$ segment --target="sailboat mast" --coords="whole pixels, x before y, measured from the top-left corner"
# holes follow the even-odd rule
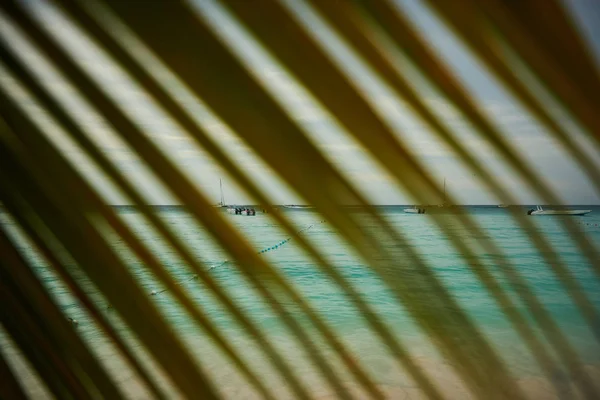
[[[443,204],[446,204],[446,178],[444,178],[443,191]]]
[[[223,180],[219,179],[220,185],[220,195],[221,197],[220,202],[223,207],[225,204],[223,190],[222,185],[222,181]]]

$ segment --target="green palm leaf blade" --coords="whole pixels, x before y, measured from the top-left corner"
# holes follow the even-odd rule
[[[23,388],[18,380],[17,376],[15,373],[7,363],[3,354],[0,352],[0,370],[2,374],[5,378],[4,384],[0,388],[0,395],[5,398],[11,398],[17,400],[27,399]]]
[[[136,76],[136,77],[144,74],[143,70],[133,64],[129,61],[125,62],[129,69],[135,71],[132,75]],[[184,123],[183,125],[188,127],[188,129],[194,131],[196,130],[189,121],[189,117],[183,116],[179,111],[174,114],[177,115],[179,120],[183,119]],[[117,59],[122,60],[128,58],[124,52],[117,49],[112,45],[106,47],[109,47],[114,55],[115,51],[118,55]],[[292,233],[292,228],[282,216],[281,214],[275,214],[275,218],[279,221]],[[166,108],[173,111],[173,102],[168,97],[159,95],[160,99],[164,99],[163,105],[166,101],[168,105]],[[94,29],[95,36],[102,38],[102,43],[107,43],[106,35],[101,31]],[[154,93],[161,90],[156,88],[156,84],[146,80],[142,80],[146,83],[146,86],[151,85],[149,86],[153,89],[149,92]],[[348,289],[347,283],[344,285],[340,278],[339,274],[334,277],[347,291]],[[213,146],[204,146],[211,154],[217,149]],[[365,308],[364,303],[359,303],[359,307],[368,314],[368,309]],[[326,268],[325,271],[329,274],[336,272],[330,268]],[[88,27],[93,24],[89,19],[86,22],[85,26]],[[259,196],[261,199],[260,203],[262,204],[266,203],[265,198]],[[74,5],[68,2],[67,5],[72,11]],[[206,143],[206,139],[200,142],[201,146]],[[296,239],[302,239],[296,233]],[[323,260],[321,256],[319,263],[321,265]],[[218,157],[216,158],[221,161],[224,158]],[[196,132],[195,137],[202,132]],[[247,187],[247,181],[244,181],[245,187]],[[228,170],[230,165],[225,164]],[[256,193],[256,190],[251,190],[252,193]],[[79,17],[82,13],[77,13]],[[370,318],[373,318],[372,312]],[[387,335],[389,341],[389,335]],[[109,44],[110,40],[108,40]],[[189,127],[192,126],[191,129]]]
[[[27,111],[11,87],[0,87],[0,199],[19,235],[0,224],[0,319],[2,327],[56,398],[124,397],[119,376],[95,352],[95,343],[65,320],[64,311],[18,242],[21,234],[41,256],[45,270],[52,271],[90,317],[96,331],[109,339],[142,384],[156,397],[218,398],[224,395],[210,353],[192,351],[180,328],[162,310],[163,297],[155,305],[126,259],[130,256],[168,292],[168,301],[190,321],[194,334],[202,335],[243,381],[245,394],[274,399],[284,393],[266,382],[275,374],[294,398],[313,398],[317,393],[297,360],[245,308],[222,279],[199,256],[168,218],[148,206],[148,196],[94,140],[46,82],[41,82],[11,41],[0,36],[0,68],[10,75],[2,81],[19,86],[36,103],[136,210],[151,230],[171,250],[167,258],[198,279],[199,293],[207,294],[255,347],[247,353],[182,284],[163,261],[164,255],[136,231],[136,224],[105,204],[99,190],[55,144],[51,132]],[[363,289],[330,259],[323,243],[308,240],[290,214],[271,208],[274,201],[265,186],[224,149],[137,53],[120,33],[131,35],[241,139],[300,198],[312,205],[390,295],[386,301],[406,314],[449,364],[473,398],[526,398],[504,353],[439,272],[424,250],[412,244],[411,232],[371,206],[358,182],[353,182],[308,137],[303,126],[283,109],[280,98],[268,90],[191,4],[181,1],[137,2],[54,0],[76,30],[91,39],[139,88],[233,179],[250,199],[271,210],[269,221],[297,243],[297,248],[365,321],[371,336],[386,347],[395,361],[429,399],[453,398],[453,393],[415,359],[417,353],[379,312]],[[196,234],[204,233],[227,255],[227,268],[244,282],[293,340],[327,389],[340,398],[384,398],[385,391],[368,363],[355,360],[354,345],[346,342],[326,314],[279,265],[256,251],[238,227],[212,208],[204,187],[200,188],[130,115],[75,58],[28,3],[7,0],[0,5],[0,18],[7,20],[76,91],[143,162],[155,180],[185,207]],[[560,116],[544,106],[544,97],[516,73],[523,65],[570,114],[599,149],[597,107],[600,100],[597,69],[577,29],[558,1],[550,0],[542,16],[539,3],[459,0],[456,5],[426,2],[483,63],[497,83],[545,128],[600,192],[599,173],[594,160],[562,126]],[[460,131],[442,119],[413,86],[408,74],[395,66],[387,53],[389,43],[411,60],[426,81],[454,105],[517,177],[546,202],[559,205],[560,200],[479,107],[454,73],[427,45],[424,33],[414,28],[403,12],[405,6],[386,0],[326,2],[307,1],[371,71],[396,94],[492,195],[507,204],[516,204],[515,197],[460,139]],[[424,156],[411,151],[403,133],[391,128],[343,71],[336,57],[286,1],[223,2],[222,8],[281,64],[392,179],[394,185],[420,204],[443,196],[456,204],[436,182]],[[599,388],[587,372],[587,356],[577,352],[573,338],[498,238],[492,238],[476,217],[468,213],[432,213],[427,217],[517,336],[559,396],[569,396],[556,374],[566,370],[571,388],[582,398],[595,399]],[[551,277],[598,344],[600,315],[594,297],[557,245],[529,218],[512,209],[511,218],[541,261],[538,271]],[[559,222],[595,279],[600,278],[600,252],[592,238],[571,218]],[[0,353],[0,369],[11,384],[0,388],[0,397],[25,397],[15,375]],[[264,355],[269,368],[258,367],[254,349]],[[109,301],[118,315],[99,309],[100,301]],[[132,332],[141,348],[130,348],[127,334]],[[361,206],[361,213],[350,213],[339,205]]]
[[[396,40],[400,47],[407,49],[406,54],[410,56],[423,72],[432,78],[430,82],[436,85],[459,110],[472,122],[476,129],[506,160],[507,164],[514,168],[528,185],[538,193],[544,201],[550,204],[562,204],[555,194],[544,185],[538,174],[533,171],[525,160],[514,152],[510,150],[509,146],[479,109],[463,87],[444,65],[428,48],[406,19],[386,1],[375,1],[361,4],[367,8],[382,26],[389,32],[391,37]],[[574,223],[568,220],[560,221],[574,238],[577,245],[588,258],[596,273],[600,276],[600,265],[597,261],[600,257],[596,248]]]
[[[487,172],[481,166],[462,145],[455,140],[452,135],[416,95],[400,75],[396,74],[385,58],[377,53],[376,49],[361,33],[357,27],[361,23],[358,14],[352,19],[353,10],[349,7],[326,2],[312,2],[344,35],[360,52],[396,90],[398,94],[406,99],[430,125],[433,129],[457,154],[464,163],[506,204],[516,203],[498,183],[496,179]],[[518,289],[518,294],[528,306],[556,348],[564,348],[564,339],[547,313],[529,289],[513,266],[507,264],[506,258],[497,246],[490,242],[479,227],[466,215],[462,215],[459,222],[464,223],[468,231],[476,232],[482,243],[493,254],[501,255],[499,262],[503,265],[502,269]],[[537,231],[531,221],[517,213],[512,215],[528,235],[559,278],[564,282],[568,282],[567,287],[572,297],[576,299],[582,291],[574,281],[566,265],[560,261],[552,247]],[[488,278],[482,277],[488,288],[501,303],[505,312],[514,322],[515,326],[526,339],[540,363],[549,374],[553,370],[546,354],[527,328],[521,317],[515,314],[510,305],[495,283]],[[594,312],[589,300],[583,299],[579,304],[588,313],[590,325],[594,333],[597,334]],[[483,272],[480,267],[476,266],[474,271]],[[563,354],[573,353],[565,349]],[[447,233],[447,227],[440,226]],[[474,259],[472,254],[466,259]],[[454,241],[458,247],[461,244]],[[465,254],[464,246],[461,251]],[[447,236],[452,239],[451,233]]]
[[[193,77],[189,76],[185,77],[187,83],[190,84],[193,82]],[[167,15],[168,13],[163,9],[160,13],[160,15]],[[232,74],[231,72],[228,76],[228,81],[231,82]],[[224,93],[221,89],[219,92],[219,96],[223,97]],[[119,14],[123,15],[125,10],[121,9],[120,8],[119,13]],[[204,67],[201,65],[196,65],[196,68],[202,69]],[[181,74],[181,71],[176,68],[172,68],[175,70]],[[178,43],[182,43],[181,39],[178,39],[174,41],[177,41]],[[239,126],[240,123],[240,118],[238,116],[237,120]],[[213,79],[209,79],[211,80],[208,80],[209,84],[213,82]],[[199,82],[205,85],[206,87],[206,81],[202,81],[204,82]],[[144,35],[149,34],[151,34],[145,31],[144,30]],[[281,151],[279,152],[289,154],[289,152]],[[214,53],[212,56],[211,54],[211,59],[215,58]],[[170,35],[174,35],[173,31],[170,31]],[[189,34],[185,35],[181,35],[189,38]],[[249,141],[250,144],[254,144],[254,141]],[[229,120],[230,124],[234,124],[234,122]],[[214,80],[215,80],[219,79],[215,75]],[[207,48],[209,46],[204,45],[203,48]],[[241,88],[241,86],[238,82],[237,86]],[[211,104],[212,107],[215,108],[215,104]],[[128,21],[128,23],[135,23],[132,21]],[[181,20],[182,17],[178,17],[178,20]],[[181,27],[181,23],[177,26]],[[306,150],[302,152],[306,154]],[[189,65],[184,68],[189,68]],[[196,45],[199,43],[195,41]],[[145,10],[146,13],[149,10]],[[279,130],[283,132],[283,129]],[[314,184],[312,189],[314,190]],[[289,129],[285,130],[289,131]],[[260,132],[256,132],[254,133],[258,133]],[[193,85],[189,85],[192,86],[193,88]],[[246,125],[247,127],[247,124],[243,124]],[[254,103],[256,103],[255,100]],[[224,110],[227,111],[229,110]],[[229,112],[231,111],[230,109]],[[296,145],[298,144],[297,142]]]
[[[4,256],[2,272],[3,276],[2,280],[7,292],[12,292],[13,296],[6,300],[20,303],[24,315],[28,316],[31,323],[36,323],[40,332],[44,332],[51,348],[56,352],[55,357],[64,358],[67,364],[62,368],[75,376],[64,377],[81,385],[74,394],[78,396],[91,397],[98,395],[119,397],[119,392],[104,370],[98,368],[99,364],[72,329],[68,322],[62,317],[57,306],[50,298],[40,283],[29,269],[26,263],[20,256],[4,232],[0,232],[0,247]],[[12,311],[17,311],[17,305],[13,303]],[[56,322],[52,324],[48,324],[49,319]]]
[[[134,71],[135,70],[139,73],[137,74],[133,74],[137,76],[141,72],[139,68],[140,67],[134,67]],[[124,55],[123,56],[123,52],[121,50],[119,57],[116,57],[121,60],[122,60]],[[87,21],[86,26],[90,26],[90,23],[91,22]],[[96,36],[98,36],[98,33],[102,33],[96,30]],[[109,47],[115,51],[114,47],[108,46]],[[69,3],[69,7],[71,7],[73,5]],[[103,42],[104,44],[106,41],[106,39],[104,39]],[[156,89],[155,89],[151,92],[156,92]],[[79,15],[81,14],[77,14],[75,15]],[[106,37],[106,35],[103,36]]]
[[[376,153],[380,160],[388,160],[387,165],[391,171],[402,171],[402,179],[406,179],[407,173],[413,163],[409,161],[403,164],[402,159],[407,158],[404,149],[393,151],[395,142],[391,140],[391,135],[380,135],[378,131],[386,130],[357,94],[351,90],[349,85],[339,78],[340,74],[331,69],[329,62],[314,46],[310,46],[308,36],[298,27],[294,23],[281,8],[273,4],[263,7],[241,3],[231,3],[230,7],[253,32],[257,34],[260,40],[270,46],[273,52],[283,61],[285,65],[300,76],[307,87],[314,90],[314,94],[326,105],[331,106],[329,110],[352,132],[358,132],[355,136],[364,144],[372,138],[384,138],[389,140],[376,142],[371,141],[369,145],[372,153]],[[284,21],[285,30],[275,34],[273,27],[273,21]],[[312,70],[316,67],[320,68],[318,75]],[[468,370],[469,376],[473,376],[474,370]],[[417,175],[414,181],[419,181],[421,177],[416,174],[412,175]],[[294,42],[294,46],[288,45]],[[414,169],[423,170],[418,167]]]
[[[27,83],[29,88],[33,88],[38,98],[44,99],[44,104],[61,122],[79,143],[121,188],[125,191],[144,214],[157,228],[168,241],[180,254],[187,264],[193,267],[192,271],[199,276],[234,315],[244,328],[254,336],[272,359],[276,361],[277,370],[284,371],[285,378],[291,382],[298,381],[293,376],[291,371],[257,327],[237,309],[232,300],[223,290],[221,286],[206,272],[206,268],[199,264],[197,260],[166,224],[145,206],[146,202],[138,191],[132,187],[110,162],[91,142],[63,110],[56,106],[48,94],[43,91],[32,77],[28,75],[23,67],[19,68],[15,59],[0,46],[0,53],[3,59],[22,80]]]
[[[262,260],[246,246],[241,248],[237,245],[232,247],[233,243],[245,243],[238,233],[228,228],[222,219],[212,213],[206,214],[204,210],[210,209],[210,203],[201,196],[183,176],[168,163],[160,151],[145,138],[100,91],[91,84],[72,63],[61,52],[54,44],[37,31],[36,27],[27,21],[27,17],[15,9],[10,9],[11,13],[16,14],[20,23],[28,24],[28,33],[35,34],[36,39],[42,42],[46,50],[51,52],[53,60],[59,64],[61,68],[69,72],[71,79],[75,81],[79,87],[87,89],[83,91],[87,94],[91,93],[95,104],[105,113],[111,117],[107,119],[117,126],[118,130],[130,133],[123,137],[136,147],[142,156],[152,160],[151,166],[164,180],[168,180],[174,192],[186,203],[190,205],[201,203],[192,209],[197,217],[209,227],[209,232],[213,234],[232,251],[236,258],[245,261],[239,265],[245,267],[245,263],[265,267],[261,270],[269,274],[269,280],[282,286],[303,307],[305,312],[310,312],[306,305],[284,281]],[[259,284],[259,288],[269,301],[271,306],[279,313],[292,330],[310,351],[309,356],[317,360],[315,364],[325,375],[341,395],[346,390],[341,386],[328,365],[320,355],[307,336],[303,334],[296,321],[289,316],[279,303],[275,301],[273,295],[257,278],[256,270],[250,274],[246,268],[245,274],[253,282]],[[318,324],[319,320],[313,312],[311,317],[321,331],[325,333],[326,338],[335,345],[335,338],[322,324]]]
[[[571,137],[559,124],[549,111],[544,108],[526,86],[511,70],[509,62],[501,57],[499,53],[493,51],[499,44],[494,41],[495,32],[488,30],[482,22],[483,15],[477,12],[471,3],[465,2],[460,7],[461,12],[456,12],[460,9],[456,7],[449,7],[449,3],[437,2],[428,2],[429,6],[440,14],[448,24],[458,33],[465,44],[469,45],[474,54],[478,56],[495,75],[527,109],[536,119],[542,123],[550,134],[560,142],[569,153],[573,160],[579,163],[597,192],[600,192],[599,173],[592,160],[574,141]]]
[[[45,229],[40,226],[41,222],[27,221],[20,213],[24,211],[19,209],[19,207],[11,203],[9,196],[3,197],[4,205],[14,218],[18,219],[19,226],[25,231],[27,235],[35,244],[37,250],[42,252],[44,257],[61,277],[78,299],[93,316],[95,320],[111,340],[115,344],[155,398],[160,399],[166,398],[159,387],[155,383],[151,376],[150,372],[127,346],[114,328],[98,307],[94,302],[79,285],[75,279],[69,274],[67,266],[63,264],[53,252],[48,244],[46,243],[41,234]],[[22,213],[33,219],[34,211],[32,211]]]
[[[120,312],[133,330],[137,331],[139,339],[144,342],[153,355],[158,358],[163,366],[170,366],[168,372],[181,390],[191,394],[202,390],[209,395],[212,391],[201,376],[195,363],[186,352],[167,325],[154,325],[152,321],[160,320],[159,314],[117,256],[107,245],[84,215],[95,209],[89,201],[89,188],[77,184],[65,166],[58,161],[59,155],[47,151],[40,154],[40,159],[49,159],[46,166],[56,169],[54,176],[59,177],[65,176],[66,188],[82,191],[83,198],[74,205],[80,206],[79,213],[72,213],[70,220],[72,225],[66,225],[67,205],[73,203],[64,192],[58,192],[54,186],[44,183],[39,168],[33,178],[22,180],[41,183],[48,195],[46,203],[42,200],[47,196],[41,193],[29,198],[36,201],[35,209],[39,211],[56,207],[54,211],[41,216],[52,231],[64,242],[78,244],[69,248],[71,255],[82,266],[116,310]],[[33,136],[37,129],[22,118],[19,121],[30,134],[22,137],[30,141],[30,148],[47,148],[36,143],[35,139],[42,139],[41,135]],[[121,294],[130,292],[137,298],[135,303],[127,301]],[[19,113],[14,107],[8,115],[15,119]],[[30,169],[36,167],[28,160]],[[85,257],[91,253],[98,257]],[[189,372],[184,374],[176,374],[185,370]],[[3,105],[8,106],[10,102],[4,101]],[[194,378],[193,370],[198,374]],[[3,107],[4,114],[7,107]]]
[[[501,2],[493,1],[483,5],[477,4],[498,29],[501,34],[530,66],[542,80],[546,87],[587,129],[592,139],[598,144],[600,139],[598,135],[599,120],[594,110],[599,101],[597,90],[599,86],[598,73],[581,42],[572,28],[561,6],[555,1],[548,2],[544,17],[536,19],[533,23],[523,21],[534,9],[530,6],[516,5],[510,6]],[[555,29],[562,33],[556,39]],[[575,85],[568,84],[570,80],[577,81]],[[563,79],[568,76],[568,80]]]

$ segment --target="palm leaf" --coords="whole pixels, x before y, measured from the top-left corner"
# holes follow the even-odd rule
[[[526,398],[503,357],[408,235],[370,205],[362,189],[331,163],[284,107],[192,6],[180,1],[133,2],[57,0],[58,9],[78,30],[94,40],[112,60],[258,204],[268,208],[275,202],[264,188],[231,157],[150,70],[118,32],[126,31],[221,119],[234,133],[300,197],[314,206],[340,239],[352,248],[389,291],[395,306],[406,310],[475,398]],[[16,225],[88,313],[152,396],[159,398],[175,396],[217,398],[224,395],[209,371],[212,360],[205,354],[194,355],[179,329],[144,290],[136,274],[106,236],[114,235],[166,291],[198,331],[212,343],[260,398],[279,398],[282,394],[271,386],[264,371],[234,344],[227,331],[180,285],[155,248],[146,244],[132,223],[104,203],[103,197],[61,150],[10,90],[3,86],[0,113],[0,199]],[[139,157],[154,177],[188,210],[191,218],[229,256],[231,266],[284,326],[333,393],[342,398],[383,398],[385,394],[367,365],[356,360],[352,346],[342,339],[328,320],[274,263],[260,256],[239,229],[212,208],[207,193],[195,183],[76,60],[24,3],[8,0],[1,4],[2,17],[43,56]],[[515,55],[597,143],[598,74],[584,44],[563,9],[553,0],[542,17],[535,18],[539,4],[460,1],[461,8],[441,2],[427,2],[485,64],[494,76],[575,160],[600,194],[597,166],[546,107],[534,88],[518,76]],[[448,100],[530,188],[549,204],[560,204],[560,199],[510,144],[404,14],[401,6],[382,0],[346,2],[309,1],[308,5],[349,45],[351,50],[414,111],[498,200],[513,205],[515,198],[459,139],[458,133],[435,113],[387,53],[389,43],[411,60],[425,79]],[[223,4],[225,11],[275,58],[402,189],[420,204],[445,194],[424,161],[408,147],[401,133],[385,121],[332,54],[287,3],[230,1]],[[114,370],[94,354],[94,345],[69,325],[53,293],[43,284],[13,230],[0,226],[2,326],[52,394],[60,398],[125,397]],[[598,392],[570,338],[559,326],[509,257],[472,216],[462,213],[455,215],[433,214],[430,218],[501,311],[549,380],[564,366],[583,398],[595,398]],[[146,196],[115,164],[24,61],[19,50],[3,35],[0,41],[1,68],[12,78],[127,199],[225,312],[246,333],[296,398],[313,398],[315,394],[293,360],[281,351],[268,333],[243,311],[243,307],[160,214],[149,208]],[[427,397],[442,399],[448,395],[357,287],[327,257],[322,247],[303,236],[292,218],[274,209],[270,216],[339,290],[366,322],[372,336],[385,347]],[[553,245],[527,217],[511,214],[583,317],[600,344],[599,314],[592,300]],[[600,254],[593,241],[572,220],[560,221],[598,278]],[[0,367],[11,384],[0,392],[7,397],[26,396],[9,361],[0,353]],[[475,244],[455,232],[463,228],[477,237]],[[361,214],[347,213],[341,205],[361,206]],[[131,349],[130,334],[134,336],[141,349]],[[493,266],[483,254],[494,254]],[[492,51],[503,46],[513,53]],[[348,382],[357,382],[358,393]]]

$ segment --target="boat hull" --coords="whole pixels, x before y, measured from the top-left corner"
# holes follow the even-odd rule
[[[282,205],[282,207],[287,209],[302,210],[310,210],[315,208],[313,206],[301,205]]]
[[[242,208],[228,208],[227,211],[230,214],[239,215],[250,216],[254,216],[256,215],[256,211],[252,208],[248,209]]]
[[[591,212],[591,210],[536,210],[530,213],[530,215],[565,215],[578,216],[585,215]]]

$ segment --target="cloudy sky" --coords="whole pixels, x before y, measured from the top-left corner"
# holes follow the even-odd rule
[[[591,186],[578,168],[540,127],[519,108],[443,25],[418,0],[397,0],[400,6],[426,35],[431,44],[460,78],[481,107],[498,126],[517,152],[523,155],[565,202],[572,204],[600,203],[600,199],[592,193]],[[204,18],[272,93],[278,96],[281,103],[332,161],[377,204],[407,204],[411,199],[396,188],[388,176],[374,164],[364,150],[347,136],[309,94],[213,0],[196,0],[192,6],[200,18]],[[44,0],[26,0],[31,11],[89,73],[127,112],[216,203],[219,198],[219,179],[223,180],[227,203],[244,203],[249,201],[220,168],[180,129],[116,66],[81,32]],[[488,195],[475,176],[463,168],[459,159],[435,138],[423,123],[414,117],[409,107],[394,97],[309,8],[299,1],[285,0],[286,4],[331,53],[340,67],[369,99],[373,106],[393,128],[396,135],[422,160],[439,182],[446,180],[448,189],[464,204],[494,204],[499,201]],[[170,204],[175,202],[164,188],[150,176],[138,158],[111,130],[108,124],[95,113],[59,73],[53,69],[14,27],[0,13],[0,37],[11,47],[18,50],[19,54],[105,152],[147,195],[151,204]],[[250,149],[197,99],[193,96],[126,32],[116,33],[170,90],[224,149],[271,194],[277,203],[296,203],[300,201]],[[426,85],[405,59],[397,56],[397,68],[413,78],[414,84],[431,107],[457,134],[465,145],[524,203],[537,203],[538,199],[503,165],[502,161],[473,131],[457,111],[444,99]],[[18,99],[25,109],[51,133],[53,139],[87,177],[94,182],[110,203],[121,204],[127,202],[103,178],[81,151],[61,132],[11,76],[0,62],[0,82],[2,89]],[[591,22],[598,17],[592,0],[566,0],[574,17],[579,21],[597,60],[600,53],[600,28]],[[562,122],[600,167],[600,157],[592,151],[585,137],[564,117]]]

